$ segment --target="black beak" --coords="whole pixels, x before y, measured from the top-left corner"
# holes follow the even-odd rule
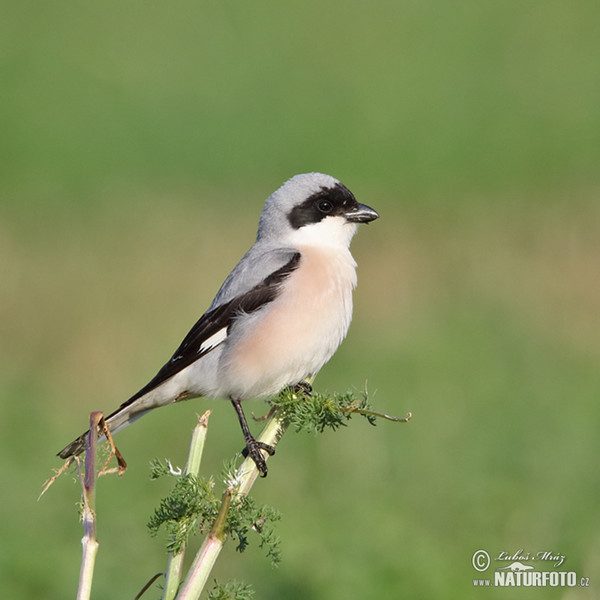
[[[345,213],[346,220],[353,223],[368,223],[380,217],[379,215],[375,210],[364,204],[358,203],[355,207]]]

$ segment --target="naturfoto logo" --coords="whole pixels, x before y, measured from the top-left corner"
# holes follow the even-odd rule
[[[578,577],[577,572],[558,570],[565,562],[566,556],[559,552],[546,550],[534,552],[526,551],[522,548],[514,552],[502,551],[493,554],[494,560],[486,550],[480,549],[474,553],[471,560],[473,568],[480,573],[487,571],[492,565],[492,559],[494,563],[493,579],[473,579],[473,586],[479,587],[589,587],[589,577]]]

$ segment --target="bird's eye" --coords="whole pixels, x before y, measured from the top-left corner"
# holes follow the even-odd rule
[[[319,210],[323,213],[330,213],[333,208],[333,203],[328,200],[320,200],[317,205]]]

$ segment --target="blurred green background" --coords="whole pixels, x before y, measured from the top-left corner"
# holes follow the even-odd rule
[[[509,2],[333,1],[65,2],[3,2],[0,42],[0,452],[3,481],[0,522],[2,594],[7,598],[56,599],[75,596],[80,557],[79,488],[67,475],[37,503],[42,483],[61,462],[53,455],[84,428],[91,409],[110,411],[152,377],[207,305],[226,274],[253,241],[258,214],[267,195],[293,174],[316,169],[336,176],[383,217],[356,237],[352,250],[360,266],[354,320],[348,339],[315,383],[319,390],[361,389],[366,379],[377,409],[396,414],[414,413],[409,425],[357,421],[338,433],[316,437],[287,433],[265,479],[256,483],[254,497],[282,510],[283,563],[275,570],[254,546],[241,556],[228,547],[214,571],[219,580],[243,579],[264,599],[431,598],[596,598],[600,576],[599,372],[600,344],[600,45],[598,0]],[[204,467],[212,473],[241,445],[238,425],[228,403],[198,400],[152,413],[118,436],[130,468],[122,479],[104,477],[98,491],[99,554],[93,592],[94,598],[131,598],[166,563],[162,540],[149,538],[144,525],[171,482],[149,482],[148,461],[158,455],[183,464],[195,413],[213,407]],[[549,551],[566,555],[565,569],[590,578],[592,588],[520,590],[473,588],[472,553],[481,548],[491,553]]]

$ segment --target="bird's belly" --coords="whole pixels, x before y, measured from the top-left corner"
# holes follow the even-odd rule
[[[271,303],[253,315],[246,316],[246,325],[237,335],[232,330],[231,343],[223,355],[223,372],[232,395],[241,399],[274,394],[286,385],[294,384],[315,373],[328,361],[346,335],[352,315],[352,290],[356,281],[355,264],[349,252],[332,256],[321,250],[303,250],[301,264],[285,283],[280,295]]]

